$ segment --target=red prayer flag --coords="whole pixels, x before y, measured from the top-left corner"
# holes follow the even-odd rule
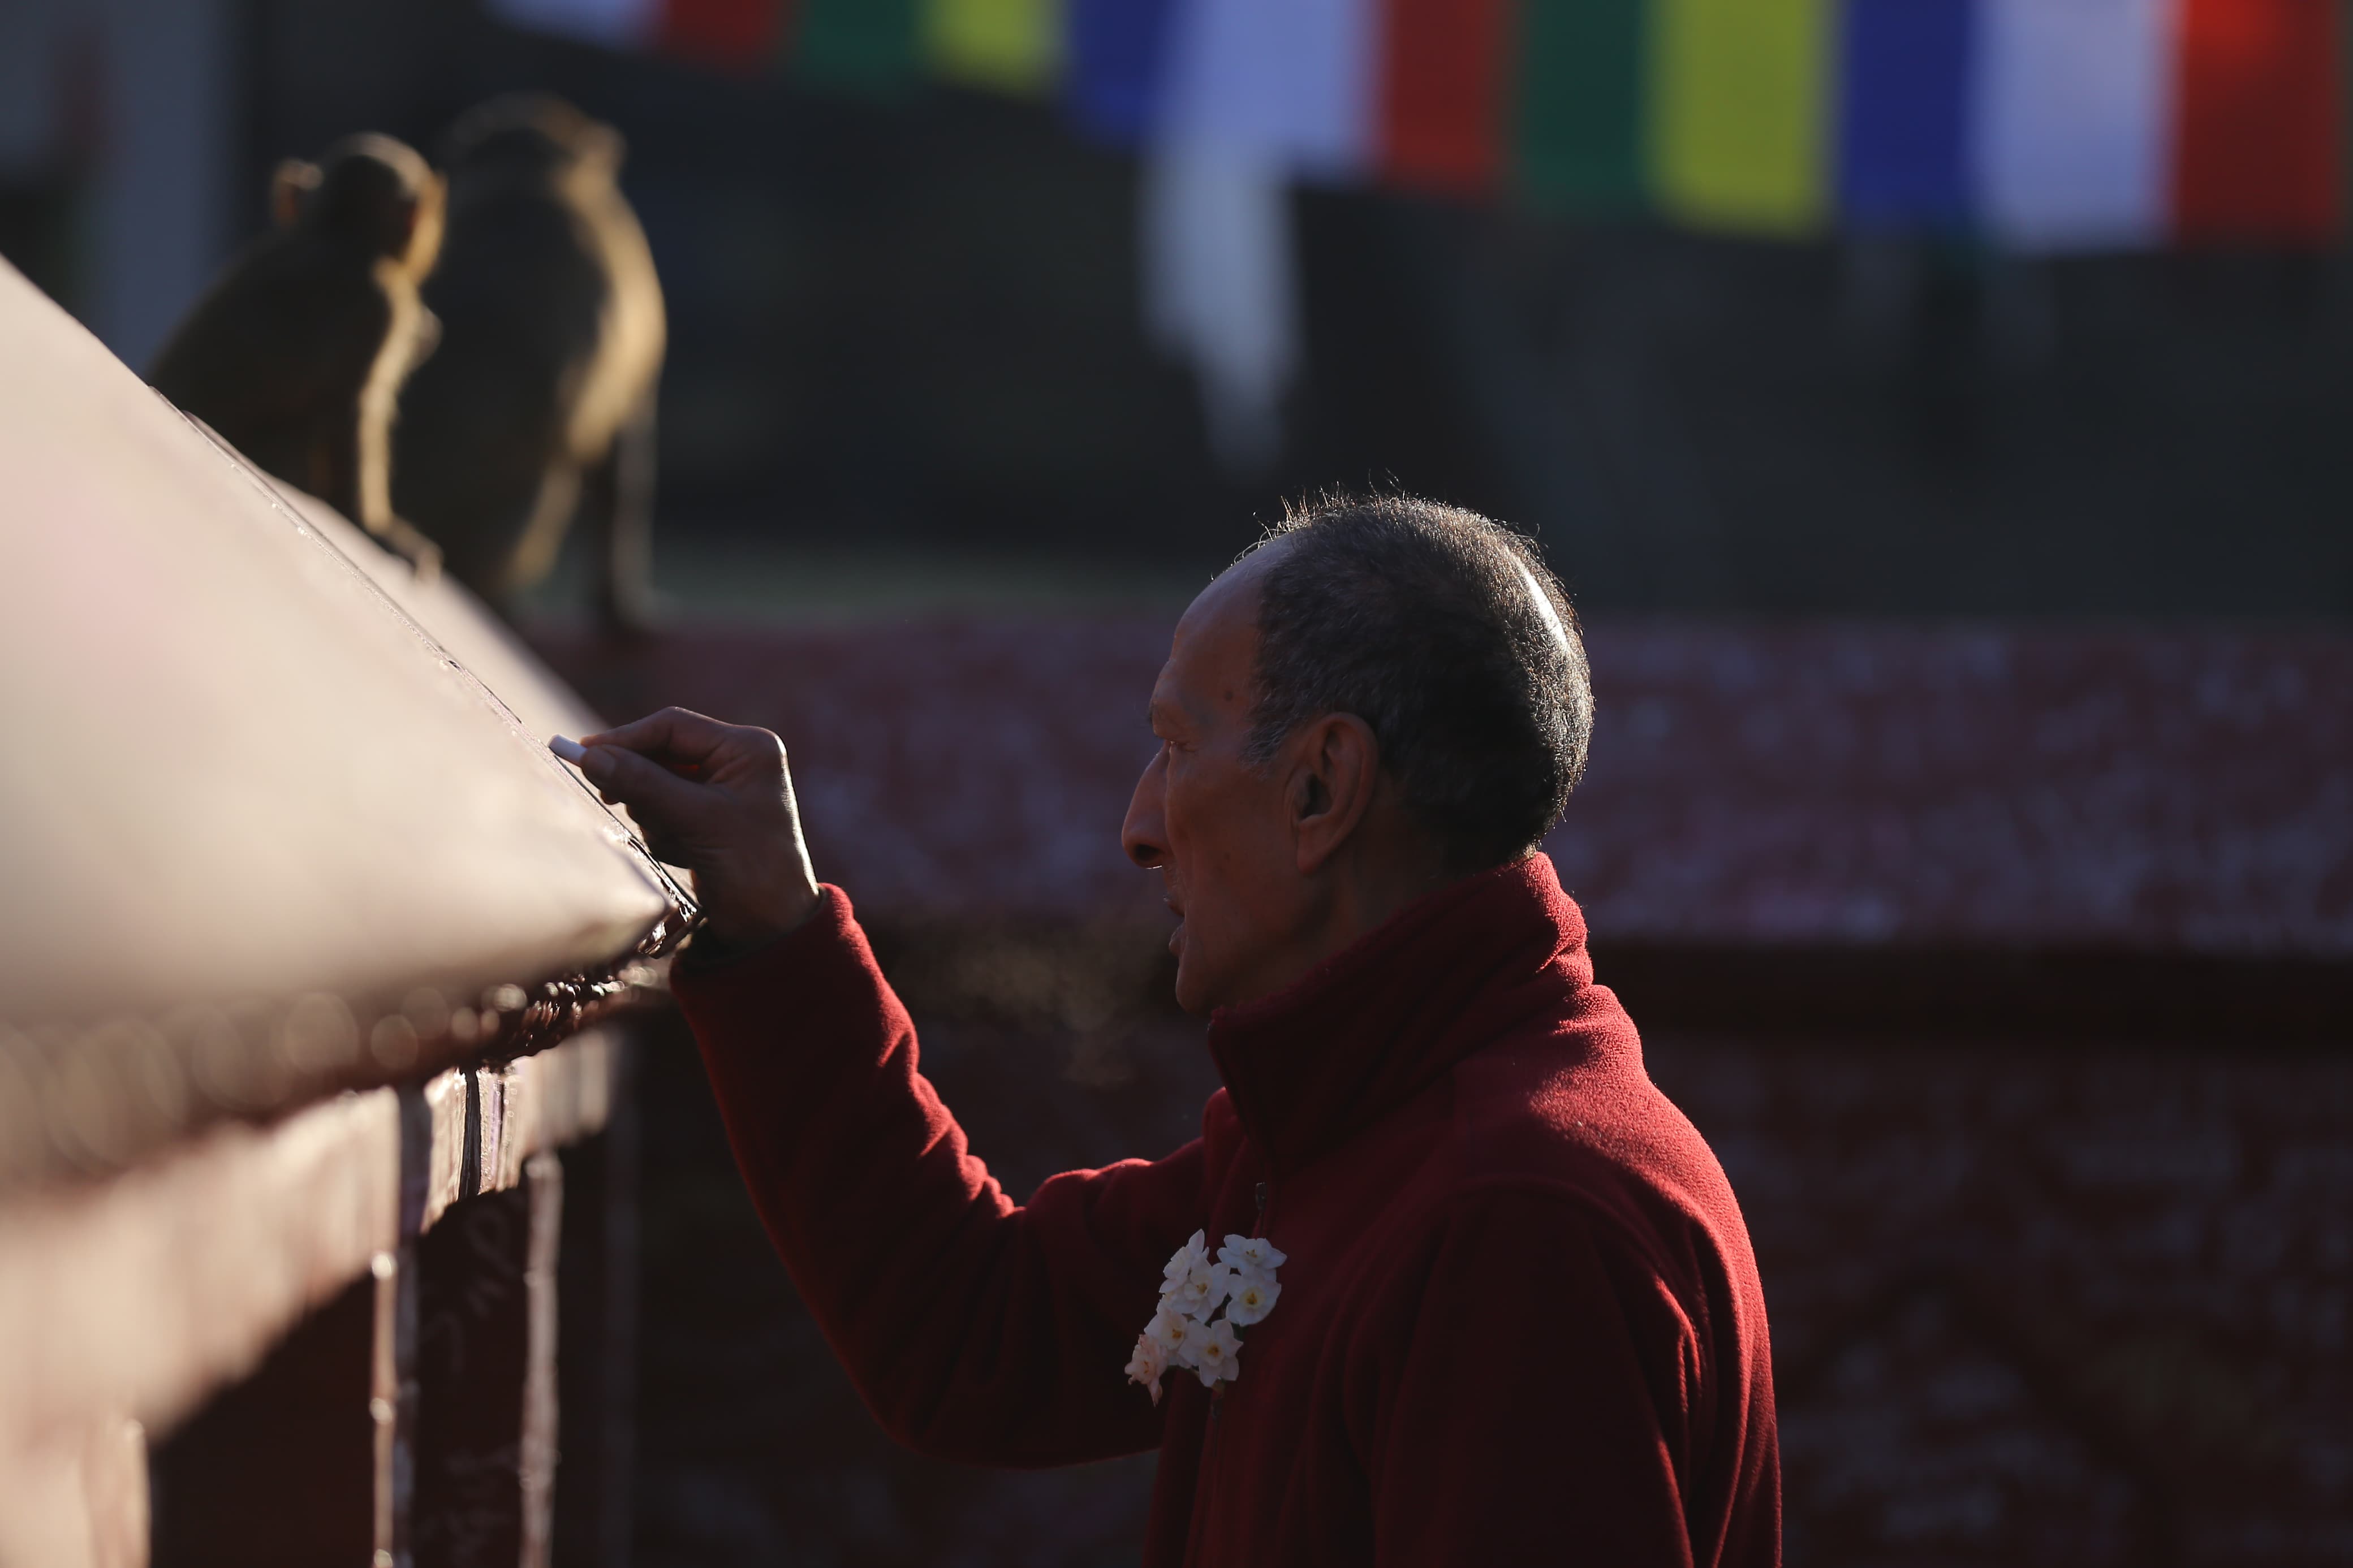
[[[706,64],[742,70],[765,70],[775,58],[788,0],[662,0],[659,41],[662,51]]]
[[[2172,193],[2175,236],[2190,240],[2329,242],[2342,221],[2340,124],[2344,107],[2339,7],[2336,0],[2181,0],[2176,62],[2176,136]]]
[[[1401,183],[1482,195],[1496,186],[1502,170],[1508,16],[1504,0],[1377,0],[1382,5],[1382,74],[1379,107],[1382,173]]]

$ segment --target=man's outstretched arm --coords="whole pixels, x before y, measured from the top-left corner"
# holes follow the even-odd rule
[[[796,1285],[877,1415],[900,1441],[940,1456],[1005,1464],[1059,1464],[1154,1447],[1159,1439],[1158,1412],[1123,1371],[1136,1328],[1151,1315],[1163,1260],[1200,1221],[1202,1163],[1198,1143],[1163,1161],[1057,1176],[1018,1207],[966,1151],[963,1134],[920,1073],[913,1028],[874,963],[845,894],[816,885],[800,837],[783,748],[775,735],[673,710],[585,741],[584,772],[610,799],[628,803],[660,858],[690,869],[726,962],[682,960],[673,985],[702,1047],[740,1167]]]

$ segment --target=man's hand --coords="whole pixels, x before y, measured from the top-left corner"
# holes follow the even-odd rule
[[[580,739],[586,753],[578,767],[608,803],[627,804],[658,859],[690,871],[712,935],[731,946],[754,946],[798,927],[816,908],[819,894],[801,831],[783,742],[768,730],[724,724],[686,710],[670,708],[634,722]]]

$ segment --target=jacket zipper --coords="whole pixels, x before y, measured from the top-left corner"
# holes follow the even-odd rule
[[[1224,1390],[1222,1385],[1211,1392],[1211,1404],[1199,1468],[1199,1489],[1194,1503],[1192,1527],[1188,1531],[1183,1563],[1189,1568],[1199,1560],[1201,1526],[1206,1523],[1214,1456],[1217,1445]],[[1252,1236],[1262,1237],[1272,1194],[1271,1180],[1260,1179],[1254,1185],[1255,1212]]]

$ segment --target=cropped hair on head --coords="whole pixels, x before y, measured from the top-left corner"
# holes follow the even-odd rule
[[[1508,863],[1530,852],[1558,821],[1583,771],[1593,713],[1589,670],[1573,610],[1557,581],[1528,538],[1465,509],[1404,495],[1351,496],[1333,493],[1293,505],[1244,557],[1279,546],[1261,576],[1256,694],[1246,758],[1263,767],[1299,725],[1330,712],[1352,713],[1368,724],[1411,818],[1438,839],[1451,868],[1464,872]]]

